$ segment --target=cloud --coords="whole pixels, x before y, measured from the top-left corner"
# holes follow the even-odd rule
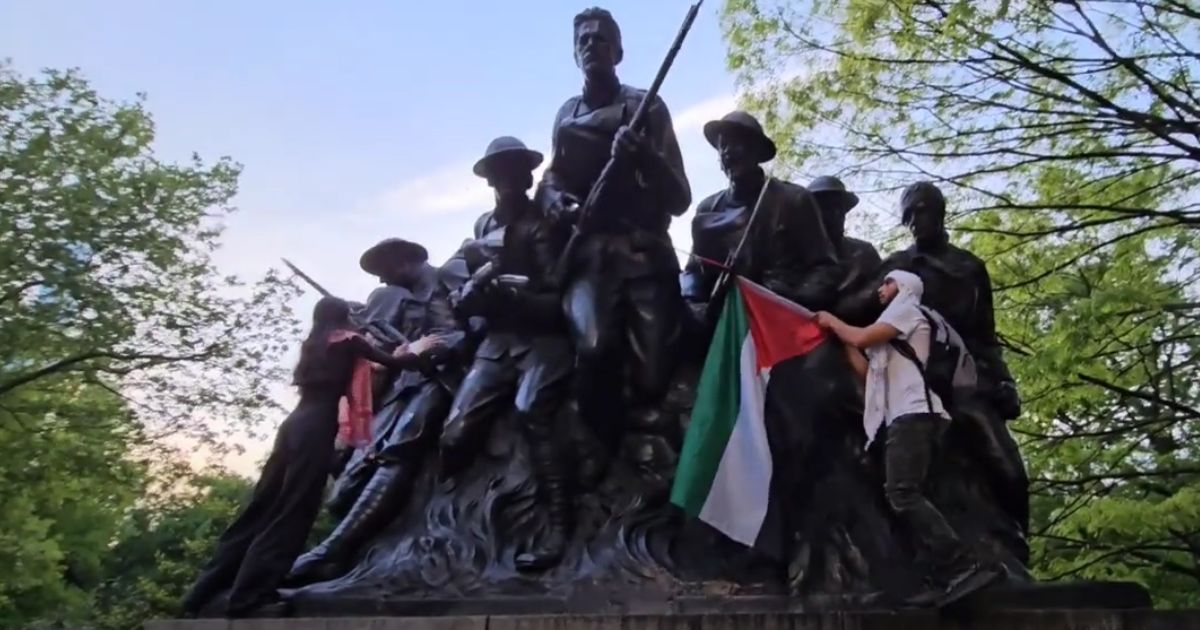
[[[381,213],[394,217],[401,216],[413,219],[427,219],[459,214],[468,211],[482,211],[491,206],[492,195],[484,180],[474,175],[471,169],[474,160],[464,159],[399,183],[368,197],[354,214],[358,217],[368,217],[376,221]],[[708,121],[719,118],[736,107],[736,97],[731,94],[723,94],[700,102],[683,109],[674,118],[677,135],[684,136],[699,130]],[[535,173],[535,181],[540,179],[544,164]]]
[[[374,214],[379,212],[402,213],[408,216],[426,218],[453,213],[466,209],[483,207],[491,201],[491,194],[485,183],[471,172],[472,162],[462,162],[441,167],[431,172],[402,182],[377,194],[366,205],[365,210]]]
[[[440,167],[428,173],[403,181],[368,198],[360,207],[356,215],[368,215],[376,221],[381,213],[391,216],[401,216],[411,219],[429,219],[457,214],[467,211],[482,212],[491,207],[493,200],[492,192],[483,179],[475,175],[472,170],[474,162],[465,160]],[[539,180],[545,167],[545,163],[534,172],[535,181]]]
[[[725,94],[708,99],[686,108],[673,117],[677,135],[682,135],[686,132],[701,129],[706,122],[720,118],[737,107],[737,100],[735,95]]]

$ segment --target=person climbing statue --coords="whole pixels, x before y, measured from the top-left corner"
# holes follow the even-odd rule
[[[279,427],[274,444],[249,502],[219,538],[216,550],[181,604],[186,615],[196,616],[223,590],[231,588],[225,613],[229,618],[263,614],[278,615],[285,607],[276,590],[302,548],[319,510],[324,489],[333,461],[335,438],[354,444],[364,442],[371,418],[370,383],[371,363],[402,369],[417,365],[425,354],[445,345],[441,336],[429,335],[397,348],[390,354],[380,351],[352,329],[349,303],[336,297],[322,297],[314,307],[312,328],[302,345],[293,380],[299,391],[299,403]],[[348,400],[339,417],[343,396]]]

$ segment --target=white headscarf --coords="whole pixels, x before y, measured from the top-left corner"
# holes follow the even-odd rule
[[[887,415],[886,378],[889,353],[887,342],[866,349],[868,361],[868,370],[865,393],[863,425],[869,447],[879,429],[885,422]],[[923,292],[923,282],[918,276],[910,272],[894,269],[885,276],[896,283],[898,292],[891,302],[885,307],[885,311],[900,309],[916,308],[920,305]]]

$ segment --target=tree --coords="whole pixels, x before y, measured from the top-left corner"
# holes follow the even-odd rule
[[[0,64],[0,566],[13,567],[0,582],[0,620],[24,620],[46,615],[64,619],[87,612],[87,593],[99,581],[108,547],[125,513],[148,491],[150,477],[169,486],[188,471],[187,451],[202,445],[220,453],[230,431],[252,430],[274,409],[266,388],[284,377],[278,363],[286,341],[297,336],[296,324],[285,308],[295,289],[272,273],[253,286],[221,275],[210,260],[235,191],[239,167],[226,158],[206,166],[197,156],[184,165],[164,163],[152,153],[153,123],[140,102],[118,103],[100,98],[76,72],[49,71],[35,78],[22,78],[6,64]]]
[[[1026,403],[1026,413],[1017,426],[1034,480],[1034,568],[1045,577],[1120,577],[1142,581],[1163,604],[1194,605],[1200,588],[1200,455],[1189,447],[1200,433],[1200,394],[1197,390],[1197,230],[1200,208],[1192,191],[1200,158],[1199,6],[1183,0],[972,2],[968,0],[726,0],[723,19],[730,60],[751,108],[761,113],[771,133],[781,141],[780,161],[794,170],[839,165],[844,176],[882,196],[918,179],[934,180],[950,193],[956,239],[988,261],[996,290],[997,322]]]
[[[91,621],[99,629],[123,630],[138,628],[148,619],[178,617],[180,600],[195,579],[198,572],[211,558],[219,536],[245,504],[252,489],[252,481],[226,472],[195,476],[190,479],[186,491],[156,493],[127,514],[102,567],[103,578],[93,595]],[[310,546],[325,538],[336,522],[324,511],[310,534]]]
[[[103,579],[95,590],[92,618],[98,627],[119,630],[139,627],[147,619],[177,616],[180,598],[195,578],[198,571],[210,558],[217,538],[234,517],[250,490],[251,481],[235,475],[216,474],[195,477],[189,481],[187,491],[163,493],[143,502],[127,514],[103,565]]]

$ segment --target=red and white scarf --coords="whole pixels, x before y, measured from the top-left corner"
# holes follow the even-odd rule
[[[364,358],[355,356],[352,374],[346,393],[339,402],[338,429],[337,442],[352,448],[359,448],[370,444],[372,437],[371,425],[373,417],[372,375],[373,363]],[[332,333],[328,339],[331,344],[359,336],[356,332],[345,330],[339,330]]]

